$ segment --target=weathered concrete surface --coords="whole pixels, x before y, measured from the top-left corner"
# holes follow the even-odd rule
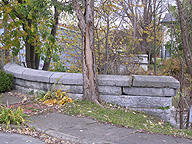
[[[25,80],[17,78],[18,79],[14,79],[14,84],[22,86],[25,86]]]
[[[124,86],[123,91],[125,94],[135,96],[133,95],[140,96],[138,95],[147,96],[154,96],[159,97],[159,96],[163,97],[170,96],[174,96],[176,95],[176,91],[175,89],[167,88],[151,88],[135,87],[125,87]]]
[[[14,84],[17,86],[23,87],[27,89],[27,88],[40,90],[47,91],[51,89],[52,88],[52,84],[47,83],[43,82],[39,82],[26,80],[22,79],[14,79]]]
[[[151,108],[164,107],[168,107],[166,106],[172,107],[172,98],[170,97],[157,97],[141,96],[132,96],[122,95],[118,96],[112,95],[100,95],[100,99],[106,102],[117,104],[121,106],[124,106],[134,108]]]
[[[0,99],[1,103],[7,105],[8,103],[8,105],[16,103],[18,103],[22,102],[23,98],[12,96],[6,95],[2,95],[2,97]]]
[[[75,100],[82,99],[83,95],[84,94],[76,94],[68,93],[69,97],[75,99]]]
[[[130,87],[132,82],[132,77],[130,76],[110,75],[99,75],[97,76],[98,80],[98,84],[101,85],[107,86],[105,85],[112,86],[125,86]]]
[[[16,91],[26,93],[28,93],[32,91],[35,93],[39,91],[39,89],[29,88],[17,85],[15,85],[15,87]]]
[[[58,83],[60,83],[66,85],[83,85],[83,79],[82,74],[78,73],[68,73],[58,72],[54,72],[54,73],[50,78],[50,83],[55,83],[58,79]]]
[[[180,86],[179,80],[178,82],[175,78],[174,78],[170,76],[154,76],[138,75],[134,75],[132,76],[133,78],[133,87],[155,87],[159,88],[158,87],[178,89]]]
[[[50,81],[50,77],[54,74],[54,72],[39,70],[30,69],[26,69],[23,73],[23,77],[22,78],[27,80],[41,82],[48,82]]]
[[[100,95],[121,95],[122,93],[121,87],[109,86],[99,86],[98,89]]]
[[[63,91],[70,93],[79,94],[83,94],[83,86],[73,85],[67,85],[59,84],[55,86],[56,90],[58,88],[62,90]]]
[[[24,135],[17,134],[13,133],[6,133],[0,132],[0,144],[43,144],[45,143],[39,140],[39,139]]]
[[[23,68],[23,67],[16,65],[18,64],[13,63],[10,63],[6,64],[3,68],[3,69],[6,73],[13,74],[14,77],[21,78],[23,77],[23,72],[28,68]]]
[[[29,125],[34,127],[38,130],[44,133],[60,139],[67,140],[68,140],[75,143],[93,144],[102,144],[106,143],[111,144],[191,144],[192,140],[162,135],[157,134],[153,134],[139,133],[137,130],[118,127],[106,124],[102,124],[90,119],[84,118],[80,118],[73,116],[69,116],[61,114],[52,113],[52,114],[33,116],[34,123],[29,123]]]

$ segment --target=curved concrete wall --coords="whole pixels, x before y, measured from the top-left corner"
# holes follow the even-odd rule
[[[176,91],[180,86],[180,84],[177,80],[170,76],[154,76],[134,75],[130,76],[110,75],[99,75],[97,76],[99,88],[99,96],[101,100],[130,108],[130,109],[142,111],[149,113],[167,121],[170,121],[171,117],[171,110],[162,110],[158,107],[168,107],[166,106],[172,107],[172,97],[176,95]],[[82,74],[78,73],[51,72],[50,71],[36,70],[22,67],[14,63],[9,63],[4,66],[4,71],[8,73],[13,74],[15,79],[14,78],[15,88],[18,90],[28,92],[32,90],[36,91],[41,90],[46,91],[50,90],[52,86],[59,77],[61,77],[58,82],[58,87],[69,93],[69,96],[75,99],[80,99],[83,94],[83,81]]]

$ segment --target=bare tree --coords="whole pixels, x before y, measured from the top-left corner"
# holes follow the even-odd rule
[[[98,93],[98,89],[96,75],[95,61],[94,38],[94,0],[83,0],[84,7],[84,11],[80,8],[80,4],[78,0],[73,0],[74,9],[76,12],[77,17],[79,21],[79,26],[81,33],[82,37],[83,53],[83,99],[85,100],[92,101],[98,103],[98,98],[99,100]]]
[[[191,0],[187,0],[188,2],[188,4],[185,3],[180,1],[181,0],[176,0],[177,4],[179,19],[180,27],[181,31],[181,35],[183,51],[185,60],[186,63],[192,79],[192,48],[191,38],[192,38],[191,32],[192,34],[192,29],[191,31],[192,25],[191,20],[192,14],[191,9],[192,11],[192,2]]]
[[[123,8],[128,22],[134,31],[133,32],[133,45],[137,50],[138,51],[142,53],[149,53],[150,49],[151,41],[146,40],[151,36],[153,36],[153,33],[151,33],[153,26],[154,26],[152,22],[153,22],[154,18],[154,10],[155,12],[155,16],[157,17],[156,22],[157,28],[156,26],[156,31],[157,31],[161,30],[158,27],[160,23],[161,17],[163,12],[166,10],[163,3],[163,0],[126,0],[128,1],[123,1],[119,3],[119,6]],[[141,39],[138,45],[136,45],[135,40],[137,39]],[[156,5],[153,4],[156,3]]]

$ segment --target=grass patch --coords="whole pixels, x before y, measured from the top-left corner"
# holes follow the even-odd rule
[[[149,132],[162,134],[176,136],[188,138],[192,139],[192,130],[188,130],[184,129],[184,130],[177,129],[173,127],[168,123],[166,123],[151,116],[144,113],[129,110],[126,108],[110,104],[104,104],[105,108],[106,109],[102,108],[96,104],[91,102],[83,101],[75,101],[72,103],[66,103],[63,107],[63,112],[66,114],[71,115],[75,115],[85,117],[87,117],[98,120],[99,122],[108,123],[128,128],[132,128],[137,129],[143,131],[147,131]]]

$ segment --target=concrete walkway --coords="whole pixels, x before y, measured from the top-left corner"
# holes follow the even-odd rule
[[[8,133],[0,132],[0,144],[44,144],[44,142],[43,142],[38,139],[28,136],[18,134],[12,133],[13,134]]]
[[[105,124],[101,124],[96,121],[90,119],[84,118],[79,118],[75,116],[69,116],[61,114],[56,113],[52,113],[50,114],[35,116],[33,116],[34,123],[30,123],[29,125],[34,127],[38,130],[46,134],[59,138],[59,139],[68,140],[75,143],[96,144],[192,144],[192,140],[181,138],[175,138],[175,137],[156,134],[152,134],[140,133],[137,130],[133,129],[122,128],[110,125]]]
[[[156,134],[139,133],[137,130],[133,129],[122,128],[106,124],[101,124],[94,120],[89,119],[85,118],[80,118],[73,116],[68,116],[63,114],[55,113],[51,113],[51,114],[32,116],[32,118],[34,122],[33,123],[29,123],[30,126],[35,128],[37,130],[46,134],[63,140],[67,140],[73,143],[96,144],[192,144],[192,140],[181,138],[177,138],[175,137]],[[11,137],[16,137],[16,135],[14,134],[6,134],[0,133],[0,144],[1,144],[1,140],[5,141]],[[6,103],[8,99],[13,99],[10,97],[2,97],[2,102]],[[19,139],[17,137],[17,141],[21,140],[25,141],[25,137],[27,137],[21,135]],[[22,100],[20,98],[17,102]]]

